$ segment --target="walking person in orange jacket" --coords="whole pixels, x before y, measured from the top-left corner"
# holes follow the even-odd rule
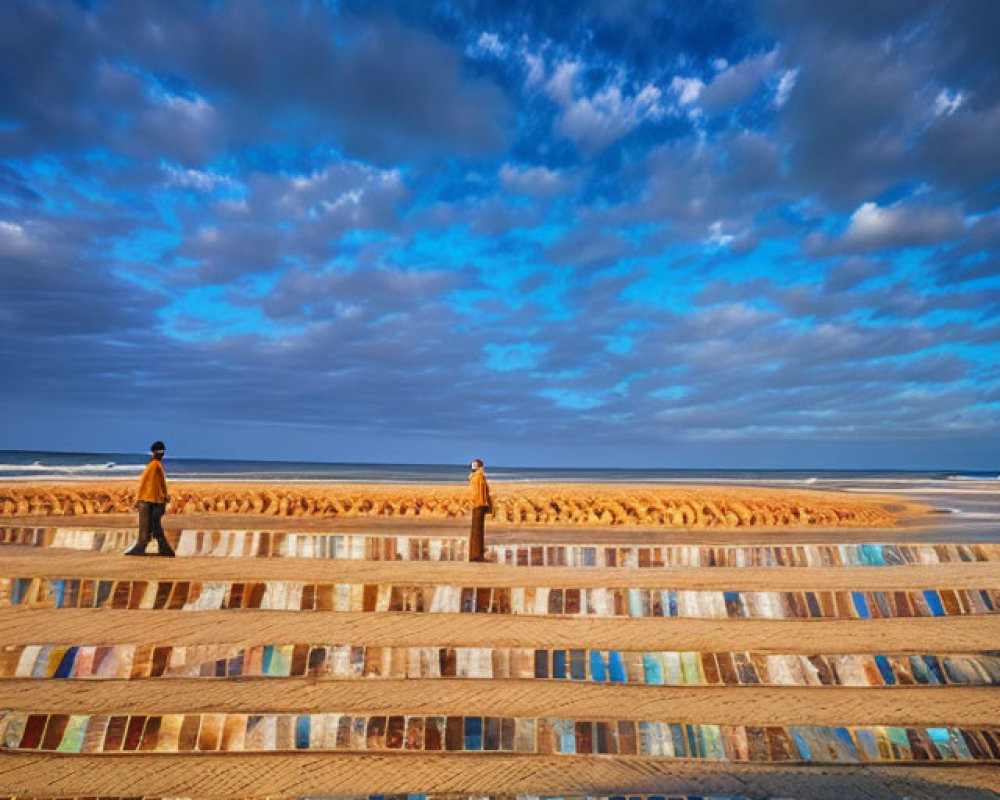
[[[492,512],[492,502],[486,476],[483,470],[483,463],[479,458],[470,463],[472,471],[469,480],[473,498],[472,519],[468,558],[470,562],[486,562],[484,546],[485,515]]]
[[[139,533],[138,540],[132,547],[125,551],[125,555],[136,556],[145,555],[151,537],[155,537],[158,545],[158,554],[162,556],[175,557],[175,552],[166,539],[162,526],[162,519],[169,499],[162,461],[165,453],[165,444],[161,441],[156,441],[151,446],[152,457],[141,475],[137,501],[139,516]]]

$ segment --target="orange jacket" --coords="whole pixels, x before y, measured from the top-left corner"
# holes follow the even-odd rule
[[[167,489],[165,475],[161,462],[154,458],[149,462],[141,476],[137,500],[141,502],[165,503],[167,499]]]
[[[472,491],[474,507],[488,507],[492,505],[488,483],[485,474],[481,468],[470,474],[469,480]]]

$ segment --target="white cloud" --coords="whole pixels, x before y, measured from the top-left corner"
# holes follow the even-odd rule
[[[175,167],[171,165],[163,165],[162,169],[166,175],[168,185],[194,189],[209,192],[221,187],[232,187],[236,185],[234,181],[227,176],[212,172],[194,169]]]
[[[678,76],[674,76],[669,87],[671,92],[676,96],[678,104],[682,106],[687,106],[696,102],[699,98],[705,86],[704,82],[697,78],[685,78]]]
[[[562,107],[562,113],[556,122],[556,132],[574,142],[584,154],[596,153],[623,136],[647,119],[654,120],[659,119],[666,113],[661,103],[662,92],[654,85],[648,82],[634,95],[625,94],[618,83],[610,83],[592,95],[577,96],[577,81],[583,65],[575,60],[560,63],[546,85],[547,94]]]
[[[949,116],[959,109],[964,103],[965,99],[964,93],[960,91],[951,94],[947,89],[942,89],[937,96],[934,103],[934,114],[937,116]]]
[[[475,44],[468,47],[466,53],[473,57],[480,57],[489,56],[497,58],[503,58],[507,55],[509,48],[501,40],[497,34],[484,31],[480,35]]]
[[[718,247],[723,247],[727,246],[735,239],[734,235],[724,232],[723,228],[723,224],[721,220],[715,220],[709,227],[709,234],[706,240],[707,245]]]
[[[963,232],[964,224],[960,214],[956,208],[946,208],[898,204],[882,207],[872,202],[866,202],[857,208],[852,215],[848,227],[839,241],[841,248],[850,251],[872,250],[891,247],[926,246],[953,238]]]
[[[543,166],[521,166],[510,164],[505,164],[500,168],[499,177],[504,188],[511,192],[539,196],[548,196],[558,194],[570,186],[568,180],[557,171],[549,169]]]
[[[783,107],[795,85],[798,77],[799,72],[798,68],[793,68],[782,72],[775,91],[774,100],[774,105],[779,108]]]

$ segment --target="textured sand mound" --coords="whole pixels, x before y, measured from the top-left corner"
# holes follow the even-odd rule
[[[493,487],[495,518],[499,522],[570,525],[642,525],[681,528],[821,527],[881,527],[895,525],[897,505],[831,493],[804,491],[702,487],[669,487],[544,484],[498,484]],[[462,517],[470,512],[469,489],[464,486],[397,485],[386,486],[211,483],[176,482],[171,485],[171,511],[192,514],[208,512],[254,514],[289,518],[384,517],[443,519]],[[136,488],[130,482],[64,484],[11,484],[0,486],[0,514],[8,516],[109,514],[132,511]]]

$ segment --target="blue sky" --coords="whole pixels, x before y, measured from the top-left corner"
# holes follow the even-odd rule
[[[689,467],[999,468],[1000,452],[1000,54],[995,41],[1000,9],[996,2],[551,2],[38,2],[0,3],[0,448],[141,452],[156,437],[177,456],[462,463],[475,454],[494,464]]]

